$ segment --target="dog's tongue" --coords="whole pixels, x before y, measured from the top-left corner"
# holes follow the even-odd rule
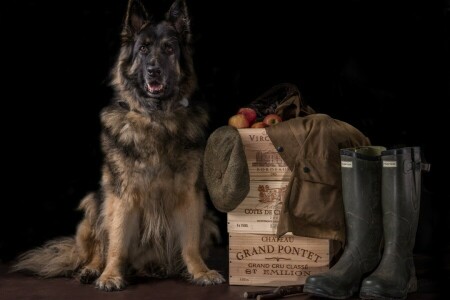
[[[163,89],[163,85],[161,83],[153,82],[148,84],[148,89],[150,92],[151,93],[158,93],[162,91]]]

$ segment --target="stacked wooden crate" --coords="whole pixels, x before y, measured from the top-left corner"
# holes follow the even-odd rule
[[[295,236],[289,233],[281,237],[276,236],[277,227],[284,197],[287,189],[291,172],[273,145],[264,127],[239,129],[245,152],[250,175],[250,190],[248,195],[238,207],[227,214],[227,227],[229,235],[229,284],[236,285],[276,286],[304,283],[307,276],[323,272],[329,268],[330,256],[330,240],[317,239]]]

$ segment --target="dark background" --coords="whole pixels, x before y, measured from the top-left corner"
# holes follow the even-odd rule
[[[368,136],[374,144],[388,147],[403,146],[420,146],[427,161],[431,163],[431,172],[423,175],[423,193],[420,219],[415,251],[439,258],[449,247],[449,196],[448,181],[449,157],[447,149],[450,90],[449,37],[449,1],[394,1],[390,0],[368,1],[288,1],[284,0],[252,1],[247,0],[209,1],[186,0],[190,9],[195,49],[195,63],[199,79],[199,98],[209,103],[211,110],[210,131],[225,124],[231,115],[274,85],[288,81],[298,86],[306,102],[318,111],[352,124]],[[19,253],[54,237],[73,234],[82,215],[75,210],[81,198],[89,191],[96,189],[100,178],[99,111],[110,100],[111,92],[108,83],[109,72],[118,51],[118,36],[127,0],[63,1],[54,2],[25,0],[15,4],[2,5],[2,70],[2,133],[3,165],[2,196],[0,208],[0,261],[8,262]],[[165,11],[172,1],[153,0],[156,11]],[[226,215],[218,212],[224,234]]]

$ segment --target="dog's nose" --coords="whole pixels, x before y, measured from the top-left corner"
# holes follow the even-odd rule
[[[161,75],[161,71],[160,68],[156,67],[148,67],[147,71],[150,77],[156,77]]]

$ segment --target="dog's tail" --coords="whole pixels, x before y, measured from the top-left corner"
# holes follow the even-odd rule
[[[11,271],[12,272],[20,271],[34,274],[45,278],[52,277],[64,276],[68,277],[73,275],[74,271],[78,269],[82,263],[76,247],[75,240],[73,237],[64,237],[62,238],[52,240],[46,243],[41,247],[28,251],[18,257],[17,262],[12,266]]]

